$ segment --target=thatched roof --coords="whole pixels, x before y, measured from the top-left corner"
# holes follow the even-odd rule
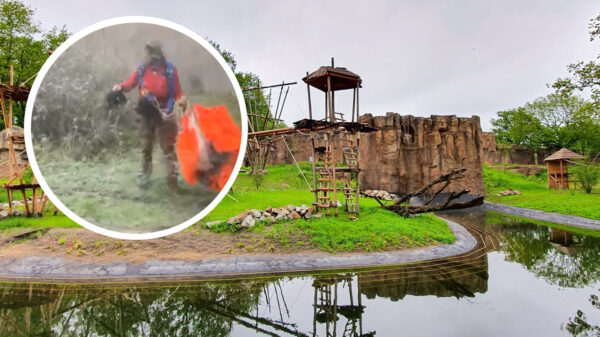
[[[344,68],[340,67],[323,66],[312,73],[304,77],[302,80],[306,83],[322,91],[327,92],[327,78],[331,77],[331,87],[332,91],[350,89],[358,87],[361,87],[361,80],[360,76]]]
[[[10,98],[16,101],[27,101],[30,90],[30,88],[29,87],[19,86],[11,86],[3,84],[0,84],[0,91],[4,97],[6,99]]]
[[[565,160],[580,159],[584,159],[585,157],[581,155],[566,148],[562,148],[562,149],[556,152],[545,159],[544,160],[545,162],[550,161]]]

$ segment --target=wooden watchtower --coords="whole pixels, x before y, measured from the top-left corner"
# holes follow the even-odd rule
[[[342,194],[346,210],[350,213],[359,214],[360,180],[361,170],[359,166],[359,150],[360,132],[373,132],[373,129],[358,122],[359,114],[359,92],[362,82],[360,76],[343,67],[335,67],[333,59],[330,66],[322,66],[312,73],[307,73],[303,80],[307,85],[309,113],[309,118],[294,122],[296,129],[309,129],[313,151],[312,155],[313,189],[315,200],[313,204],[317,211],[321,210],[330,215],[330,208],[334,208],[335,215],[337,215],[338,193]],[[341,90],[353,90],[352,107],[348,117],[335,109],[335,93]],[[311,87],[315,88],[324,93],[325,99],[324,117],[320,119],[313,118],[313,109],[311,99]],[[324,141],[324,145],[316,143],[317,136]]]
[[[569,189],[569,178],[568,167],[572,162],[572,160],[579,159],[583,159],[585,157],[566,148],[563,148],[543,160],[546,163],[548,176],[548,189]]]
[[[8,214],[13,216],[14,212],[13,207],[14,191],[20,191],[27,216],[36,215],[42,216],[47,201],[47,197],[41,189],[34,176],[32,183],[25,183],[23,177],[24,173],[30,164],[20,165],[18,158],[21,154],[16,152],[15,145],[25,145],[24,135],[20,133],[13,133],[13,101],[27,101],[30,89],[27,87],[13,85],[13,68],[11,64],[10,69],[10,85],[0,84],[0,104],[2,111],[2,116],[6,130],[6,139],[8,150],[8,160],[0,165],[8,165],[8,181],[3,185],[6,190],[8,198]],[[32,189],[32,194],[31,201],[28,199],[26,191]],[[8,99],[8,108],[5,100]]]

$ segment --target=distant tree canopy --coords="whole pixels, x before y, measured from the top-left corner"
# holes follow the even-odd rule
[[[596,61],[572,63],[567,68],[571,76],[557,79],[551,86],[556,92],[527,103],[523,106],[514,109],[497,112],[498,118],[492,119],[493,131],[498,143],[530,146],[535,149],[542,148],[556,148],[565,147],[577,150],[582,153],[597,154],[600,150],[600,64]],[[591,42],[600,37],[600,14],[589,23]],[[583,99],[578,95],[584,95],[590,99]]]
[[[239,84],[242,89],[254,88],[262,86],[263,84],[258,75],[254,73],[237,71],[237,62],[233,53],[224,49],[215,41],[209,40],[211,44],[223,57],[234,73]],[[249,113],[264,116],[273,117],[269,108],[269,97],[265,97],[263,90],[253,90],[249,91],[244,91],[244,97],[248,114]],[[249,131],[256,131],[269,129],[273,128],[273,123],[272,119],[265,123],[263,117],[259,118],[254,116],[249,116],[249,120],[251,124],[251,128]]]
[[[563,147],[572,148],[584,152],[600,151],[600,118],[595,112],[594,104],[574,95],[565,95],[557,93],[553,93],[543,97],[541,97],[518,108],[497,112],[498,118],[492,119],[493,131],[498,143],[506,144],[525,145],[534,149],[545,148],[558,148]]]
[[[14,85],[22,84],[30,86],[38,72],[52,51],[68,38],[70,34],[65,27],[54,27],[47,31],[42,31],[40,25],[35,19],[35,10],[17,0],[0,0],[0,83],[9,84],[9,68],[12,64],[14,68]],[[25,106],[25,101],[14,104],[13,116],[15,125],[23,126]],[[4,122],[0,120],[0,126],[4,129]]]

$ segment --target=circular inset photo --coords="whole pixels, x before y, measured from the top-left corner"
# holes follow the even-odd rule
[[[129,239],[148,239],[173,233],[196,222],[211,211],[227,193],[240,169],[245,151],[247,130],[246,113],[241,91],[233,73],[217,50],[210,43],[183,27],[161,19],[142,17],[125,17],[100,22],[73,36],[52,54],[36,79],[27,104],[25,126],[27,151],[34,173],[50,199],[61,211],[86,228],[113,237]]]

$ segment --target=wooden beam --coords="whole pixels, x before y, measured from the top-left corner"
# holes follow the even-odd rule
[[[259,89],[262,90],[262,89],[278,87],[283,86],[288,86],[297,84],[297,82],[291,82],[285,83],[280,84],[265,86],[261,86],[249,88],[243,89],[243,91],[250,91]]]

